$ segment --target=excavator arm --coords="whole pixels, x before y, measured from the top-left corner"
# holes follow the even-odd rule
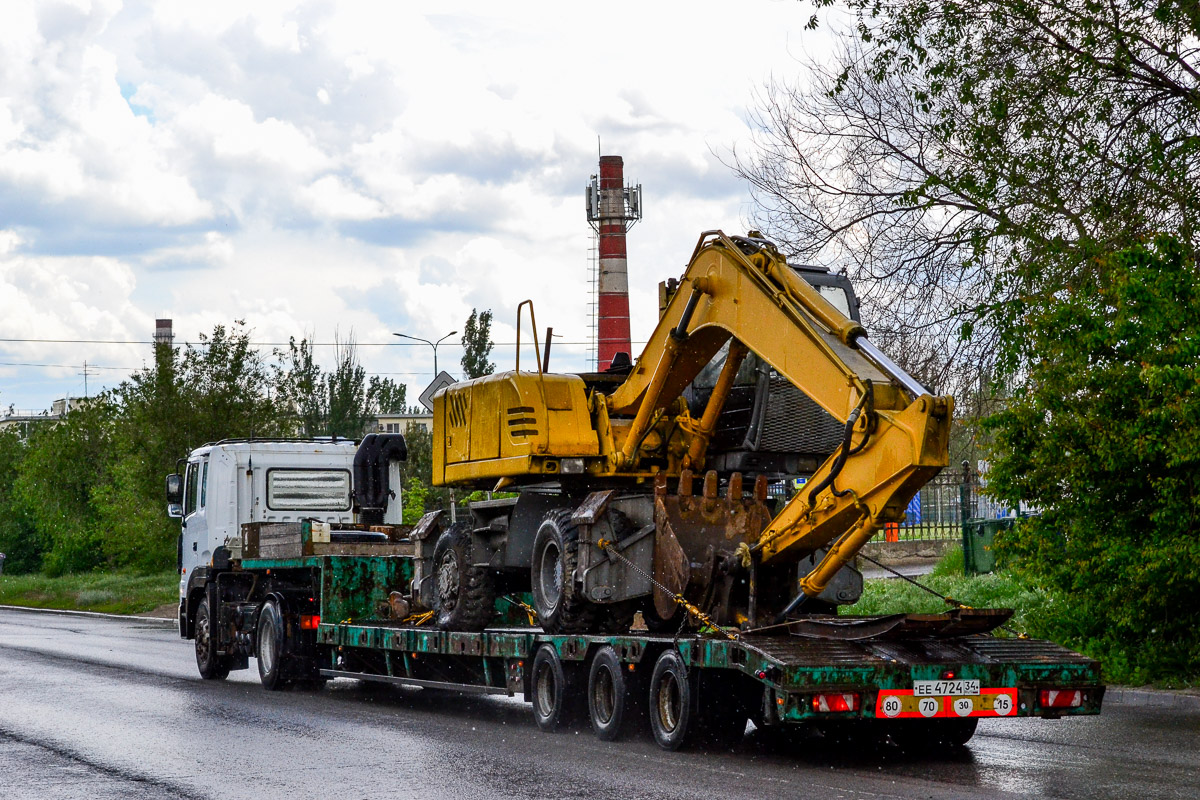
[[[734,339],[727,365],[692,436],[684,468],[700,469],[711,430],[745,350],[757,355],[846,426],[842,443],[770,523],[745,555],[762,563],[802,557],[827,547],[827,556],[800,582],[803,594],[815,597],[885,522],[899,521],[913,495],[947,463],[952,397],[934,397],[869,342],[861,325],[846,318],[798,275],[765,239],[737,237],[736,241],[717,231],[703,233],[683,278],[628,379],[606,399],[608,416],[634,415],[621,447],[610,455],[614,472],[633,471],[643,455],[638,449],[644,433],[729,339]]]

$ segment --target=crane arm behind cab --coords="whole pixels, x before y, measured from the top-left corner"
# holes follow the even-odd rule
[[[716,420],[745,350],[752,351],[846,426],[842,444],[811,477],[805,487],[777,514],[750,550],[764,563],[789,557],[800,558],[828,546],[827,556],[800,584],[805,595],[817,596],[831,578],[886,522],[900,521],[911,498],[947,463],[952,397],[934,397],[866,340],[864,328],[845,317],[789,267],[768,241],[751,238],[731,239],[716,230],[702,235],[680,284],[628,379],[606,399],[609,416],[634,415],[621,447],[610,455],[615,472],[636,470],[641,436],[728,340],[734,339],[725,367],[699,425],[695,425],[683,468],[699,469]]]

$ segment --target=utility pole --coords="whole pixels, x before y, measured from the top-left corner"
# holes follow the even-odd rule
[[[82,375],[84,379],[85,391],[85,400],[89,399],[88,386],[88,379],[90,372],[86,359],[83,363],[83,371],[80,373],[76,373]],[[66,400],[68,407],[70,403],[69,396]]]

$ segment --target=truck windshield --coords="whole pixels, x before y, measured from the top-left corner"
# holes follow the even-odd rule
[[[350,474],[348,470],[326,470],[270,469],[267,474],[267,506],[273,510],[287,510],[306,511],[313,510],[344,511],[350,509]]]

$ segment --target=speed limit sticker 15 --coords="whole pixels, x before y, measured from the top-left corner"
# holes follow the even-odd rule
[[[1013,688],[981,688],[979,695],[963,696],[915,696],[913,690],[880,690],[876,705],[876,717],[892,719],[909,718],[1003,717],[1016,715],[1017,690]]]

